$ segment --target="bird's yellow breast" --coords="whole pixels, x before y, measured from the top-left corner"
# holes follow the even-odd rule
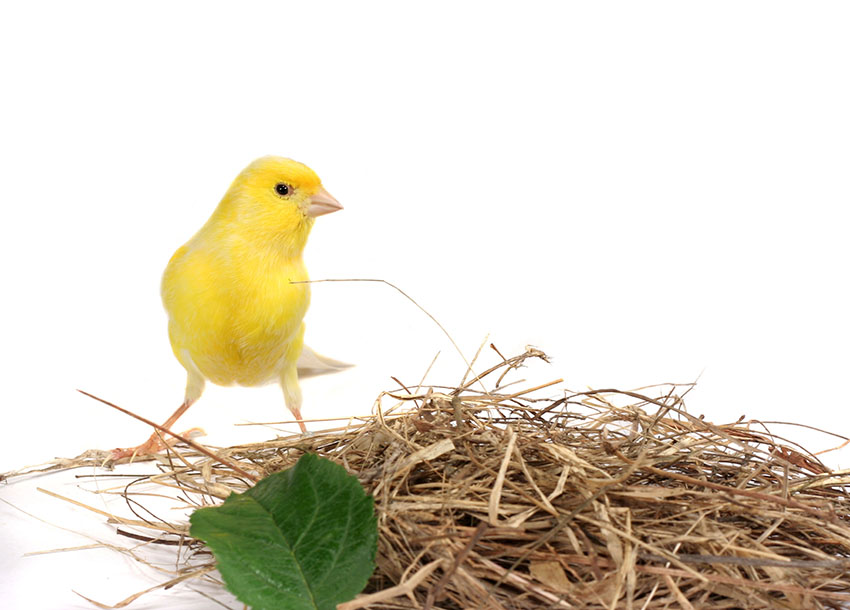
[[[209,240],[201,233],[175,253],[165,271],[162,284],[163,301],[169,316],[169,335],[174,353],[188,370],[193,364],[205,378],[219,385],[257,385],[276,380],[284,363],[298,357],[303,333],[302,320],[310,301],[309,285],[290,282],[307,280],[308,275],[300,257],[286,257],[272,249],[259,247],[236,236]]]

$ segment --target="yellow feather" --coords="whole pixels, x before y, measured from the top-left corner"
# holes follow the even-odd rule
[[[300,422],[301,397],[296,366],[303,347],[303,319],[310,302],[309,284],[292,284],[309,278],[301,256],[316,216],[342,208],[323,188],[318,176],[308,167],[290,159],[269,156],[254,161],[238,175],[205,225],[183,246],[174,253],[165,270],[161,287],[163,302],[169,318],[168,329],[173,352],[188,373],[185,403],[167,423],[166,428],[201,395],[206,379],[218,385],[237,384],[251,386],[277,381],[282,387],[287,405]],[[133,453],[153,451],[151,442],[134,449]],[[127,455],[129,450],[117,450],[116,457]]]

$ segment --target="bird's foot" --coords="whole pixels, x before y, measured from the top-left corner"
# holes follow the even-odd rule
[[[159,433],[154,433],[147,441],[135,447],[113,449],[111,453],[111,461],[116,462],[125,458],[130,458],[131,463],[135,458],[143,458],[148,459],[148,457],[159,452],[167,447],[172,447],[181,441],[176,438],[169,438],[166,442]],[[205,435],[204,429],[199,428],[193,428],[181,434],[184,438],[192,439]]]

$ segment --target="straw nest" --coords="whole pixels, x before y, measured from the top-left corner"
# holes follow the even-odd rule
[[[455,388],[385,393],[378,402],[375,416],[356,425],[307,437],[294,437],[217,451],[225,465],[185,448],[164,461],[155,480],[190,491],[207,504],[249,485],[226,462],[263,476],[290,466],[305,452],[314,452],[344,465],[374,497],[380,528],[377,568],[363,596],[342,607],[383,609],[550,608],[837,608],[850,602],[850,528],[846,522],[850,507],[845,479],[831,472],[812,455],[779,443],[765,428],[748,421],[719,426],[688,414],[678,393],[687,393],[688,386],[666,386],[652,390],[659,398],[608,389],[569,394],[557,399],[533,399],[531,391],[485,391],[478,377]],[[505,373],[531,358],[546,358],[541,351],[532,349],[479,375],[499,388]],[[156,538],[160,541],[186,531],[185,525],[168,525]]]

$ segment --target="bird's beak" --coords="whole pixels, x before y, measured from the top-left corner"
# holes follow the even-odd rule
[[[307,211],[307,215],[311,217],[316,217],[334,212],[343,209],[342,205],[322,187],[311,197],[311,203]]]

